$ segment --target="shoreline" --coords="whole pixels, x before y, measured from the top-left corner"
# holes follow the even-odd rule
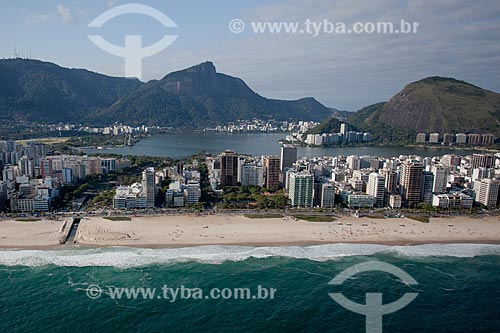
[[[329,243],[274,243],[270,244],[264,243],[245,243],[223,244],[203,244],[199,245],[187,244],[163,245],[158,245],[142,244],[121,246],[115,245],[102,245],[96,246],[73,244],[75,245],[59,245],[35,246],[10,246],[6,247],[0,246],[0,251],[42,251],[89,250],[112,249],[141,249],[150,250],[173,249],[182,249],[209,246],[247,247],[262,248],[308,247],[326,245],[350,244],[351,245],[378,245],[390,247],[408,247],[426,245],[451,245],[455,244],[472,245],[500,245],[500,241],[484,242],[486,241],[470,241],[464,242],[460,241],[428,242],[415,243],[393,242],[382,243],[374,242],[350,242]]]
[[[292,217],[276,218],[250,219],[240,215],[219,215],[199,216],[190,214],[175,216],[147,216],[133,217],[131,221],[112,221],[99,217],[83,218],[75,238],[77,244],[59,244],[61,230],[64,220],[30,222],[0,221],[0,250],[67,250],[113,248],[134,248],[157,249],[182,248],[214,245],[227,246],[284,247],[297,246],[302,247],[331,244],[372,244],[390,246],[411,246],[429,244],[500,244],[500,217],[475,218],[467,217],[433,218],[428,224],[404,218],[375,219],[347,217],[338,217],[334,222],[319,222],[295,221]]]
[[[214,244],[163,244],[146,244],[124,245],[111,245],[103,244],[98,246],[83,244],[57,245],[33,246],[0,246],[0,251],[24,251],[28,250],[41,251],[85,250],[112,249],[150,249],[154,250],[159,249],[178,249],[211,246],[246,247],[265,248],[288,247],[306,247],[326,245],[348,244],[355,245],[378,245],[392,247],[408,247],[426,245],[442,245],[459,244],[482,245],[500,245],[500,240],[496,241],[434,241],[433,240],[418,242],[402,242],[398,241],[390,242],[374,242],[352,241],[338,242],[334,243],[328,242],[286,242],[264,243],[236,243]]]

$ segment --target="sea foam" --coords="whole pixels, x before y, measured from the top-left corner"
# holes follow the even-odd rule
[[[127,268],[157,264],[194,261],[203,263],[218,264],[228,261],[240,261],[253,258],[283,257],[297,259],[306,259],[316,261],[324,261],[347,256],[366,256],[376,254],[388,254],[411,257],[472,257],[490,255],[500,255],[500,245],[480,244],[433,244],[406,246],[390,246],[370,244],[327,244],[312,246],[255,247],[243,246],[205,246],[178,248],[152,249],[115,247],[111,248],[84,249],[44,250],[6,250],[0,251],[0,265],[9,266],[39,266],[50,265],[74,267],[103,266],[112,266],[120,268]]]

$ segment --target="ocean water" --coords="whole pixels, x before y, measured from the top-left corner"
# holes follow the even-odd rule
[[[384,304],[394,302],[406,293],[418,293],[417,297],[403,309],[383,316],[383,332],[500,332],[500,246],[475,244],[422,245],[406,247],[352,244],[335,244],[304,247],[267,247],[209,246],[175,249],[146,249],[124,248],[57,250],[51,251],[17,250],[0,251],[0,332],[168,332],[365,332],[365,316],[345,309],[330,297],[328,293],[341,293],[354,302],[364,304],[366,293],[382,293]],[[185,298],[169,298],[158,292],[152,297],[118,297],[112,292],[124,288],[148,288],[157,291],[165,285],[174,289],[183,287],[202,291],[205,297],[213,290],[228,290],[234,293],[227,298],[219,297]],[[329,285],[332,279],[347,268],[368,262],[389,264],[409,274],[418,284],[404,283],[395,275],[375,270],[355,273],[340,285]],[[235,288],[248,288],[255,297],[247,299],[234,298]],[[272,299],[261,290],[269,291],[275,289]],[[90,288],[98,288],[102,293],[89,293]]]

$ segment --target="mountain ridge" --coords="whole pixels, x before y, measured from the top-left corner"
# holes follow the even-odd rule
[[[119,122],[135,125],[183,126],[198,127],[242,119],[260,118],[265,119],[272,118],[278,120],[322,120],[331,114],[330,110],[313,98],[304,98],[290,101],[270,99],[261,96],[252,90],[242,79],[217,72],[213,63],[208,61],[188,68],[169,73],[159,80],[152,80],[145,83],[135,79],[112,77],[82,69],[70,69],[48,62],[18,58],[0,60],[0,109],[5,121],[12,120],[37,121],[53,123],[62,122],[79,122],[94,125],[106,125],[110,123]]]
[[[480,132],[493,130],[490,126],[492,121],[498,128],[500,124],[498,116],[495,112],[500,113],[500,94],[495,93],[457,79],[433,76],[408,84],[397,94],[392,97],[384,106],[379,118],[381,122],[392,127],[410,129],[419,132],[437,132],[441,134],[448,132],[463,132],[467,131]]]
[[[112,77],[82,69],[68,69],[49,62],[15,58],[17,59],[0,59],[0,101],[1,119],[6,120],[10,118],[22,120],[37,121],[48,121],[54,117],[59,117],[65,120],[75,121],[85,115],[86,111],[107,106],[115,100],[121,98],[141,86],[140,80]]]
[[[407,142],[414,141],[416,133],[422,132],[427,133],[436,132],[442,135],[446,133],[492,133],[500,137],[500,94],[479,87],[457,79],[436,76],[432,76],[408,84],[386,102],[381,102],[364,107],[346,118],[347,123],[363,131],[371,132],[377,141],[388,142]],[[325,123],[319,126],[327,127],[329,125]]]

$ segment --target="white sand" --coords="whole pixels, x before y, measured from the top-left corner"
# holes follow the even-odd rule
[[[0,247],[45,247],[58,245],[60,239],[63,234],[60,230],[65,220],[53,221],[43,221],[29,222],[5,221],[0,221]]]
[[[86,218],[82,220],[76,238],[77,243],[95,246],[168,246],[215,245],[234,244],[257,245],[313,244],[347,242],[392,244],[461,242],[466,243],[500,243],[500,219],[495,217],[476,219],[463,217],[431,219],[430,223],[423,223],[408,219],[339,218],[334,222],[316,222],[296,221],[291,218],[251,219],[238,215],[214,215],[206,216],[185,215],[181,216],[155,216],[133,217],[131,221],[111,221],[101,218]]]

